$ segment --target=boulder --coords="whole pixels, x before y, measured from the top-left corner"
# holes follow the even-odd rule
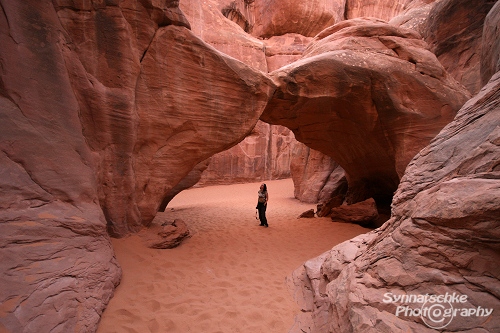
[[[333,158],[345,171],[349,186],[347,201],[353,203],[373,197],[379,205],[388,205],[409,161],[422,148],[451,120],[470,95],[465,88],[448,75],[437,59],[427,48],[420,35],[412,30],[395,27],[376,19],[357,19],[340,22],[317,35],[304,54],[302,59],[271,73],[278,86],[260,119],[273,124],[279,124],[290,128],[298,141]]]
[[[170,249],[178,246],[187,238],[191,236],[188,228],[185,222],[180,219],[176,219],[173,221],[167,221],[157,224],[156,221],[147,228],[143,229],[137,234],[148,247],[156,249]]]
[[[309,209],[311,210],[308,210],[300,214],[298,218],[313,218],[315,217],[315,213],[314,209]]]
[[[379,216],[376,205],[375,201],[371,198],[354,204],[348,205],[342,205],[331,209],[329,214],[332,220],[338,222],[347,222],[359,224],[363,226],[368,226],[377,220]]]
[[[366,332],[395,331],[433,332],[441,328],[455,332],[485,331],[493,333],[500,324],[500,318],[495,312],[487,314],[486,310],[496,311],[500,306],[500,295],[497,287],[500,282],[500,267],[491,264],[500,261],[500,248],[498,242],[500,227],[500,176],[498,166],[500,158],[500,73],[496,73],[479,94],[465,104],[452,122],[443,129],[429,145],[418,153],[408,166],[393,200],[392,218],[381,228],[343,243],[318,258],[322,262],[296,269],[295,285],[299,288],[294,294],[303,311],[300,321],[307,325],[302,330],[310,332]],[[450,309],[449,305],[458,310],[453,316],[444,317],[437,312],[429,316],[431,308]],[[425,295],[441,295],[443,301],[425,302]],[[462,309],[477,309],[483,308],[480,315],[468,316]],[[412,310],[426,308],[420,312]]]
[[[345,197],[345,193],[343,194],[338,194],[333,196],[329,199],[317,205],[317,216],[320,217],[330,216],[332,209],[333,209],[340,206],[344,203]],[[345,186],[346,190],[347,192],[347,186]]]

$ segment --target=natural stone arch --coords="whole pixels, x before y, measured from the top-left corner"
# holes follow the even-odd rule
[[[278,87],[261,117],[265,121],[286,126],[293,131],[297,139],[312,148],[330,156],[342,166],[349,182],[348,203],[354,203],[373,196],[380,204],[388,205],[409,161],[421,149],[450,121],[469,96],[466,89],[449,76],[421,38],[419,34],[411,30],[395,27],[377,19],[356,19],[342,22],[327,29],[317,35],[300,60],[271,73]]]

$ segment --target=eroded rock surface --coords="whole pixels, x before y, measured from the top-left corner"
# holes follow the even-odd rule
[[[384,22],[370,19],[356,19],[342,22],[327,29],[315,37],[316,41],[309,46],[302,59],[271,73],[279,86],[261,117],[264,121],[286,126],[293,131],[297,140],[333,158],[345,170],[349,185],[348,202],[352,203],[372,197],[378,202],[389,202],[409,161],[423,147],[450,121],[469,96],[468,92],[447,73],[415,31],[391,26]]]
[[[108,232],[117,237],[138,231],[151,222],[164,198],[199,162],[238,143],[253,129],[275,86],[265,74],[215,50],[189,31],[189,24],[175,1],[70,2],[66,1],[0,1],[0,58],[1,62],[0,99],[0,186],[2,194],[0,199],[1,257],[0,300],[1,304],[0,329],[15,332],[93,332],[106,305],[119,281],[121,273],[111,248]]]
[[[466,295],[465,302],[454,302],[452,306],[457,309],[481,308],[496,311],[500,308],[500,295],[498,291],[500,280],[500,268],[494,264],[500,260],[499,234],[500,228],[500,86],[500,73],[497,73],[478,95],[466,103],[453,121],[442,130],[436,138],[411,161],[394,198],[392,217],[382,228],[340,244],[327,253],[306,263],[294,273],[293,281],[300,289],[294,294],[304,312],[293,332],[436,332],[429,327],[446,327],[446,331],[467,332],[477,330],[493,332],[500,326],[500,318],[497,313],[481,316],[456,315],[452,317],[430,317],[401,312],[396,316],[397,307],[423,308],[421,302],[395,302],[395,296],[408,295]]]
[[[411,4],[417,1],[413,0],[403,0],[399,1],[387,0],[372,1],[358,0],[346,0],[346,18],[350,19],[362,17],[372,17],[382,19],[387,21],[396,16],[402,12]]]
[[[274,85],[263,73],[217,51],[192,34],[185,26],[172,25],[160,26],[154,19],[154,12],[140,3],[124,3],[123,7],[107,6],[89,11],[61,8],[58,13],[75,46],[75,53],[68,53],[67,60],[71,82],[79,101],[81,116],[87,142],[98,157],[99,197],[111,234],[117,236],[137,231],[151,222],[166,196],[201,161],[238,143],[253,129]],[[99,26],[105,20],[106,29]]]
[[[0,21],[0,60],[2,69],[0,80],[0,312],[0,332],[94,332],[103,310],[119,281],[121,273],[114,255],[106,229],[106,222],[98,201],[95,156],[87,145],[79,117],[79,102],[75,95],[67,72],[68,36],[64,34],[52,3],[33,1],[1,1]]]
[[[210,163],[201,176],[197,186],[203,186],[212,185],[262,181],[272,179],[281,179],[290,177],[290,163],[292,156],[292,147],[296,141],[291,131],[285,127],[281,126],[272,126],[263,122],[259,121],[251,133],[236,146],[211,157]]]
[[[345,0],[334,0],[330,1],[316,0],[305,1],[297,0],[257,0],[252,3],[253,7],[254,22],[251,31],[252,35],[267,38],[282,35],[289,33],[296,33],[305,36],[313,37],[325,28],[344,19]]]
[[[309,148],[301,143],[294,144],[292,159],[290,167],[292,177],[294,184],[294,197],[303,202],[312,203],[325,202],[329,200],[334,192],[336,195],[338,190],[344,194],[347,189],[345,185],[345,171],[331,158],[318,151]],[[340,188],[345,186],[345,191]]]
[[[500,70],[500,3],[496,1],[496,3],[488,14],[485,19],[482,38],[481,59],[481,66],[480,70],[481,74],[481,81],[482,85],[486,84],[494,74]]]
[[[430,50],[435,54],[446,69],[454,78],[465,86],[472,94],[476,94],[489,78],[483,83],[481,79],[481,60],[483,25],[486,16],[496,2],[493,0],[480,0],[476,1],[460,0],[444,0],[436,3],[430,12],[425,24],[426,28],[423,35],[430,46]]]

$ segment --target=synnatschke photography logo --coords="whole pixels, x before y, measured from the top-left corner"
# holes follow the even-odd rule
[[[449,325],[455,317],[472,318],[481,318],[485,319],[493,313],[493,308],[486,308],[479,306],[473,306],[466,304],[469,296],[455,293],[446,293],[441,295],[425,294],[396,294],[388,292],[384,294],[383,302],[387,304],[396,304],[395,315],[399,317],[420,317],[425,325],[433,329],[442,329]]]

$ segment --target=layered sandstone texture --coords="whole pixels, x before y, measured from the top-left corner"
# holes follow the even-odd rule
[[[186,12],[197,34],[216,48],[244,62],[261,70],[271,72],[300,59],[312,37],[328,27],[345,19],[353,19],[361,17],[374,17],[389,21],[391,25],[416,31],[429,42],[431,51],[436,52],[445,69],[471,93],[475,94],[493,73],[484,74],[488,78],[483,80],[479,63],[481,56],[481,36],[484,17],[495,1],[483,0],[477,2],[446,0],[435,1],[431,0],[374,1],[350,0],[331,1],[327,3],[306,2],[291,0],[276,1],[262,0],[249,1],[245,0],[209,0],[201,2],[186,0],[180,4]],[[230,154],[244,160],[243,147],[233,149]],[[220,166],[229,162],[226,155],[213,159]],[[412,153],[426,145],[432,136],[416,144]],[[498,23],[489,21],[492,29],[497,29]],[[447,122],[443,122],[435,128],[438,130]],[[224,165],[223,169],[230,170],[231,165]],[[387,204],[390,198],[382,200]],[[455,29],[458,21],[460,29]],[[375,184],[368,187],[379,187]],[[457,105],[464,102],[463,98]],[[227,42],[229,36],[231,43]],[[393,184],[388,186],[394,188]]]
[[[290,165],[292,157],[292,148],[296,141],[291,131],[283,126],[272,126],[260,120],[250,134],[246,137],[239,144],[232,148],[217,154],[211,157],[209,165],[202,173],[197,186],[251,182],[262,181],[273,179],[281,179],[290,177]]]
[[[95,155],[88,146],[79,117],[80,105],[68,73],[68,63],[72,57],[69,42],[52,3],[35,1],[1,1],[0,22],[0,62],[2,68],[0,82],[0,302],[0,332],[94,332],[104,308],[119,281],[121,273],[114,255],[106,229],[105,217],[99,205],[98,188],[95,165]]]
[[[486,16],[496,2],[495,0],[482,0],[478,1],[458,0],[444,0],[436,3],[430,12],[426,22],[426,27],[423,33],[425,39],[430,46],[430,50],[437,56],[439,60],[450,74],[467,88],[472,94],[476,94],[486,82],[482,82],[481,77],[481,62],[483,25]],[[497,28],[500,28],[498,21],[496,23]]]
[[[463,315],[462,309],[486,309],[496,311],[500,308],[500,268],[497,264],[500,260],[500,247],[498,241],[500,234],[500,113],[500,73],[497,73],[479,94],[465,104],[454,120],[441,131],[426,148],[419,152],[409,165],[394,198],[391,219],[381,228],[341,244],[330,251],[307,262],[294,273],[293,281],[297,287],[295,296],[304,312],[292,332],[436,332],[431,327],[457,332],[485,331],[495,333],[500,325],[500,317],[494,313],[471,316]],[[447,295],[465,295],[465,302],[431,303],[397,301],[395,296],[408,295]],[[414,315],[410,312],[398,311],[398,307],[426,308],[459,309],[454,315]]]
[[[190,22],[193,33],[218,50],[235,58],[261,71],[266,72],[276,69],[299,58],[311,39],[298,34],[288,34],[284,36],[277,36],[267,40],[259,39],[249,34],[249,20],[253,17],[252,6],[242,1],[201,1],[185,0],[180,3],[180,7]],[[211,157],[207,169],[203,173],[197,186],[211,185],[285,178],[290,177],[291,147],[295,141],[292,132],[285,127],[266,124],[260,121],[249,135],[236,146]]]
[[[347,191],[347,184],[344,170],[332,158],[301,143],[298,142],[294,144],[290,168],[292,177],[294,184],[294,196],[302,202],[315,203],[321,203],[329,201],[333,194],[342,194],[341,204]]]
[[[348,202],[353,203],[372,197],[379,202],[389,202],[409,161],[423,147],[454,117],[457,111],[469,97],[469,93],[447,73],[434,55],[427,49],[427,45],[415,31],[403,28],[398,28],[376,19],[353,19],[336,24],[317,35],[300,60],[271,73],[278,87],[261,117],[264,121],[285,126],[293,131],[297,140],[333,158],[345,171],[349,185]]]
[[[214,154],[234,146],[252,131],[274,88],[272,81],[264,74],[214,49],[193,34],[176,1],[96,1],[92,2],[54,1],[2,1],[0,14],[0,79],[0,174],[1,198],[0,202],[1,254],[0,300],[1,304],[0,330],[15,332],[93,332],[121,274],[110,244],[108,232],[115,236],[123,236],[149,225],[165,198],[194,167]],[[170,230],[163,230],[161,236],[170,239]]]
[[[99,198],[111,233],[118,236],[139,230],[150,223],[167,195],[201,161],[238,143],[253,129],[274,87],[272,82],[262,73],[212,48],[189,31],[185,19],[157,17],[157,11],[168,16],[169,10],[180,12],[173,2],[157,9],[155,2],[146,5],[132,1],[96,9],[60,7],[58,13],[64,28],[74,44],[69,72],[73,87],[80,102],[81,117],[87,141],[97,156]]]

